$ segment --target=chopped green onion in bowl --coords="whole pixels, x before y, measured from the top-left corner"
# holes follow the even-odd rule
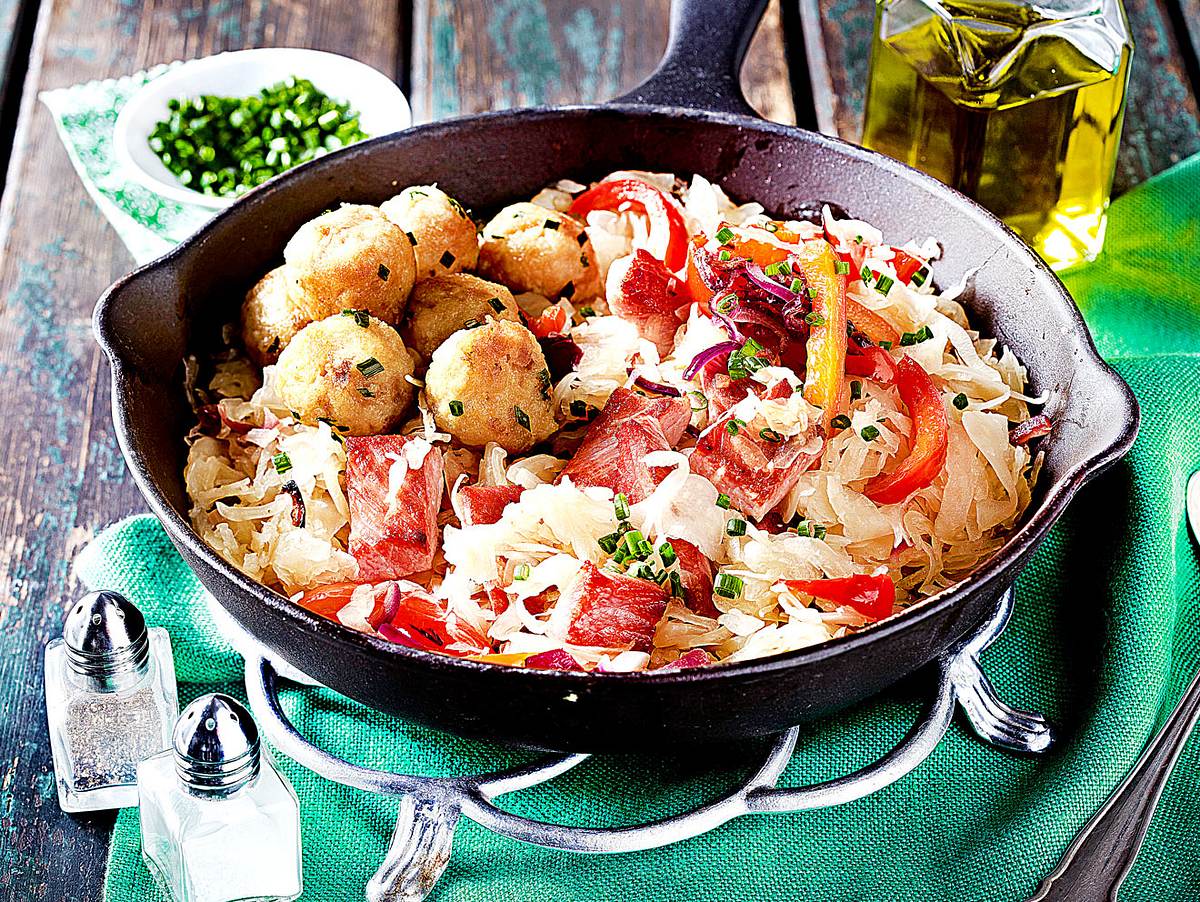
[[[184,186],[211,196],[235,197],[288,169],[368,137],[360,127],[358,114],[346,103],[329,97],[307,79],[289,77],[249,97],[228,97],[205,95],[168,101],[168,117],[155,125],[148,138],[149,147]]]

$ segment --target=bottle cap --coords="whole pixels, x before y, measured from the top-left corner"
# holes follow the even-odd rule
[[[190,789],[202,792],[232,792],[252,780],[260,771],[260,742],[258,730],[250,714],[244,706],[229,696],[219,693],[211,693],[198,698],[186,707],[177,721],[172,738],[177,773],[182,782]]]
[[[146,673],[149,661],[149,637],[144,618],[135,605],[119,593],[111,591],[97,591],[83,596],[69,609],[64,622],[63,635],[67,663],[75,672],[91,679],[98,689],[111,691],[119,687],[123,678]]]

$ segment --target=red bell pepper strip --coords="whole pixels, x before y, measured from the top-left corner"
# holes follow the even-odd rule
[[[357,584],[348,582],[330,584],[314,589],[305,591],[297,601],[300,606],[311,612],[332,620],[337,620],[338,613],[348,604]],[[378,605],[381,611],[383,606]]]
[[[856,575],[848,577],[811,580],[784,580],[789,589],[797,590],[839,605],[849,606],[872,620],[878,620],[891,615],[895,600],[895,586],[889,576],[881,574],[872,576],[866,575]]]
[[[528,327],[537,338],[547,338],[564,332],[566,327],[566,310],[562,307],[555,304],[547,307],[537,316],[528,320]]]
[[[603,180],[574,199],[569,211],[573,215],[582,218],[594,210],[605,210],[616,212],[626,206],[647,217],[649,221],[650,244],[670,271],[680,272],[687,263],[688,234],[682,214],[672,199],[659,189],[641,179],[617,176]]]
[[[804,398],[823,410],[823,420],[827,431],[831,420],[840,413],[844,398],[844,380],[847,345],[846,320],[846,276],[836,273],[836,257],[830,245],[824,239],[815,239],[799,244],[793,258],[812,296],[811,328],[807,342],[807,368]]]
[[[868,482],[863,494],[878,504],[889,504],[903,501],[914,492],[931,484],[945,464],[948,442],[948,425],[940,395],[929,376],[920,365],[905,354],[896,363],[896,375],[895,384],[902,400],[908,408],[913,424],[909,455],[891,473],[881,474]]]
[[[898,372],[895,360],[882,348],[874,347],[861,348],[858,354],[849,354],[846,359],[846,370],[847,374],[868,378],[887,386],[895,385]]]
[[[897,275],[898,280],[905,284],[909,284],[916,272],[925,266],[926,262],[918,257],[902,250],[893,248],[895,254],[892,263]]]

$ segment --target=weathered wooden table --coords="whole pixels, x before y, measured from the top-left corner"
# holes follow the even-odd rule
[[[67,817],[57,809],[42,699],[41,649],[59,631],[64,603],[80,590],[69,572],[73,555],[104,525],[144,508],[117,448],[110,422],[107,369],[89,331],[92,306],[104,287],[131,267],[132,260],[83,190],[37,96],[40,90],[123,74],[156,63],[252,46],[308,46],[355,56],[388,73],[409,93],[418,122],[507,106],[604,99],[632,86],[651,71],[665,44],[668,0],[417,0],[413,4],[384,0],[207,0],[0,0],[0,172],[7,170],[0,207],[0,423],[0,545],[0,900],[99,900],[111,816]],[[858,135],[873,3],[867,0],[775,0],[754,42],[743,76],[748,97],[769,119],[813,125],[851,139]],[[1200,0],[1125,0],[1138,42],[1117,185],[1122,191],[1199,149]]]

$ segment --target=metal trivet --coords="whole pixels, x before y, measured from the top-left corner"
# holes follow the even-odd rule
[[[1013,608],[1013,589],[1002,594],[996,612],[979,630],[936,661],[936,692],[927,709],[899,744],[879,760],[849,775],[803,787],[779,788],[775,785],[789,763],[799,731],[794,727],[776,738],[758,768],[736,788],[683,814],[639,825],[609,828],[588,828],[544,822],[504,811],[494,804],[495,797],[550,781],[589,758],[584,754],[559,755],[515,769],[463,777],[432,777],[388,772],[355,765],[316,747],[298,732],[279,704],[279,675],[270,661],[262,657],[247,659],[246,682],[250,704],[259,724],[274,745],[302,765],[331,781],[375,793],[401,796],[397,824],[384,861],[365,889],[369,902],[418,902],[428,895],[449,861],[457,819],[463,816],[500,835],[528,843],[582,853],[622,853],[661,847],[698,836],[742,815],[790,812],[828,807],[859,799],[886,787],[910,773],[933,752],[949,728],[958,703],[978,736],[995,746],[1019,752],[1042,753],[1053,744],[1053,732],[1042,715],[1016,710],[1000,700],[977,658],[1006,627]]]

